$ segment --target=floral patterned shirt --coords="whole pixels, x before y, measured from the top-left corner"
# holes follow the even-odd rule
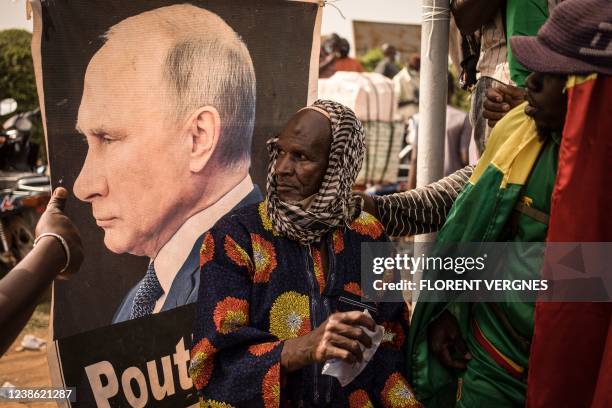
[[[327,277],[323,272],[318,245],[306,246],[281,236],[274,230],[263,202],[233,211],[220,220],[205,236],[201,251],[201,276],[190,368],[191,377],[200,395],[202,406],[219,407],[243,406],[254,407],[301,406],[398,407],[419,407],[403,373],[406,367],[403,349],[408,322],[408,307],[402,303],[362,303],[360,284],[360,243],[387,241],[382,225],[372,216],[364,212],[348,228],[332,230],[322,240],[328,246],[329,260]],[[383,341],[371,361],[355,380],[343,388],[335,378],[321,374],[322,365],[312,365],[287,374],[281,371],[280,358],[284,340],[304,335],[319,325],[332,313],[338,311],[361,310],[367,307],[377,322],[385,327]]]

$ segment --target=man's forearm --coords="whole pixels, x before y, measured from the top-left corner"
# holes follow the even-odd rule
[[[502,0],[453,0],[451,3],[451,9],[457,25],[462,34],[467,35],[471,34],[478,30],[483,25],[494,17],[495,13],[499,10],[503,3]]]
[[[313,359],[311,349],[312,351],[312,346],[307,345],[303,337],[300,337],[286,340],[283,344],[283,348],[281,352],[281,356],[280,363],[284,373],[289,373],[298,370],[305,366],[310,364]]]
[[[55,237],[44,237],[34,249],[0,281],[0,328],[8,324],[17,316],[21,316],[24,310],[30,308],[44,290],[50,284],[66,262],[66,258],[61,245]]]
[[[11,317],[12,318],[2,326],[2,333],[0,336],[0,356],[5,353],[22,330],[23,328],[29,320],[36,307],[35,302],[30,305]]]
[[[416,189],[381,197],[373,197],[379,219],[384,226],[387,234],[391,236],[398,236],[422,234],[436,231],[440,229],[446,220],[447,215],[460,191],[468,181],[473,171],[473,166],[467,166],[438,181]]]

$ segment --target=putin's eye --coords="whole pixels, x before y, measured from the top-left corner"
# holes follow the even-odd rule
[[[116,140],[107,135],[103,135],[102,137],[101,135],[101,140],[103,144],[109,144],[115,141]]]

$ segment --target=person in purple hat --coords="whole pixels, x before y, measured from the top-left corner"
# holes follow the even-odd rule
[[[526,102],[512,110],[495,126],[489,146],[480,160],[468,185],[463,189],[438,237],[438,242],[545,242],[549,240],[549,222],[572,224],[569,219],[554,219],[551,215],[553,188],[557,192],[557,174],[562,137],[575,137],[569,130],[581,126],[571,118],[591,118],[581,113],[603,108],[612,70],[611,28],[612,24],[612,3],[608,0],[567,0],[557,7],[535,37],[512,37],[510,43],[517,60],[531,72],[526,81]],[[598,406],[609,406],[609,370],[598,378],[596,370],[573,371],[573,382],[565,382],[566,389],[556,388],[560,395],[541,394],[547,377],[562,376],[561,369],[572,372],[588,354],[579,355],[575,346],[584,344],[583,339],[559,338],[559,331],[546,338],[553,341],[534,350],[534,341],[545,329],[535,317],[535,303],[518,301],[510,294],[494,303],[418,303],[411,324],[408,374],[417,399],[429,407],[523,407],[592,406],[591,401],[598,400]],[[542,255],[522,245],[510,245],[502,266],[505,276],[521,279],[539,279]],[[576,75],[587,75],[591,80],[596,73],[599,85],[605,87],[601,97],[588,100],[589,105],[575,103],[576,99],[567,100],[573,93],[572,84],[584,81]],[[577,324],[570,328],[566,323],[560,333],[573,333],[591,340],[593,346],[602,343],[593,330],[575,331]],[[543,360],[541,351],[547,347],[565,351]],[[596,381],[606,385],[607,400],[599,396]],[[606,121],[592,123],[590,129],[601,133]],[[609,329],[609,304],[598,315],[608,316],[604,336]],[[612,356],[609,350],[600,367],[610,367]],[[594,196],[581,196],[579,201],[598,201]],[[532,364],[537,364],[538,377],[534,377]],[[569,389],[581,398],[566,395]],[[563,362],[568,359],[577,363],[571,366]],[[583,217],[586,225],[591,219]]]
[[[562,91],[567,98],[567,108],[551,205],[551,215],[546,242],[612,242],[612,221],[609,216],[612,195],[609,178],[609,164],[612,159],[609,130],[612,125],[612,42],[612,2],[608,0],[568,0],[560,5],[554,19],[540,30],[537,37],[515,37],[511,39],[512,49],[518,60],[528,69],[536,73],[530,77],[531,87],[550,78],[570,76]],[[610,330],[612,318],[612,303],[538,302],[533,322],[534,334],[531,340],[526,407],[588,406],[593,407],[612,407],[612,334]],[[537,119],[542,113],[530,108],[529,112]]]

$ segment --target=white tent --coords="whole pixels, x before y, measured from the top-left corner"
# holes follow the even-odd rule
[[[397,105],[394,90],[393,81],[380,74],[374,73],[363,73],[338,71],[330,78],[318,80],[318,98],[334,100],[351,108],[362,122],[378,121],[389,122],[394,120]]]
[[[320,79],[318,85],[318,98],[334,100],[351,108],[364,125],[367,151],[363,165],[356,184],[363,186],[370,186],[376,184],[385,184],[397,182],[399,161],[398,155],[402,145],[403,125],[396,121],[397,102],[392,81],[384,76],[376,73],[340,72],[335,73],[332,77],[325,79]]]

